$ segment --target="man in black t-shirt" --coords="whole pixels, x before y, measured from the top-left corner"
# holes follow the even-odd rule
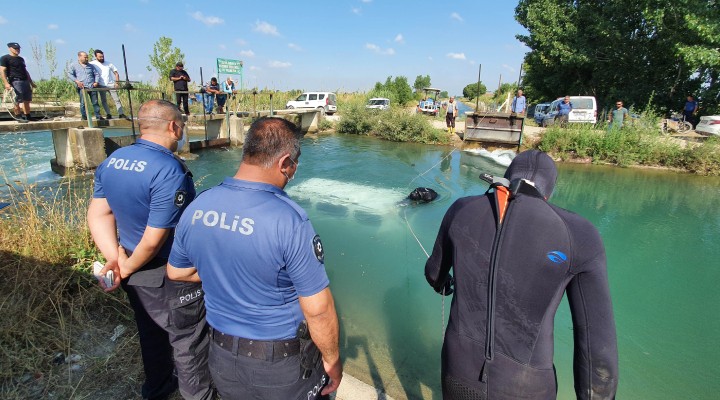
[[[178,62],[174,70],[171,71],[169,75],[170,80],[173,82],[176,93],[176,103],[179,109],[182,100],[183,107],[182,111],[187,115],[189,115],[188,94],[188,84],[191,80],[187,72],[183,68],[183,62]]]
[[[30,103],[32,99],[32,88],[36,87],[27,70],[24,59],[19,56],[20,50],[19,44],[15,42],[7,43],[9,54],[0,57],[0,74],[4,83],[5,90],[9,90],[14,89],[16,95],[14,105],[14,115],[20,115],[20,104],[22,104],[22,115],[18,117],[20,122],[28,122],[30,115]]]

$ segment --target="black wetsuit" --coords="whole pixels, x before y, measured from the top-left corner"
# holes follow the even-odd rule
[[[533,179],[540,192],[517,193],[510,201],[501,225],[497,225],[494,193],[458,199],[450,208],[444,218],[431,256],[425,267],[426,279],[440,293],[452,267],[454,269],[455,291],[442,352],[443,399],[556,399],[557,385],[553,363],[553,327],[555,314],[564,292],[568,295],[574,326],[575,351],[574,366],[575,388],[578,399],[614,399],[618,380],[618,368],[616,334],[608,283],[605,252],[598,230],[584,218],[546,202],[541,193],[551,194],[555,178],[546,176],[533,166],[539,152],[535,152],[520,160],[525,153],[519,155],[520,167],[508,169],[507,179]]]

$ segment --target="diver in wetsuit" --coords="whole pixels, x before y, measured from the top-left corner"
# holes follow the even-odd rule
[[[608,282],[604,246],[596,228],[583,217],[546,202],[554,189],[557,172],[554,162],[545,153],[531,150],[519,154],[505,172],[505,185],[497,184],[484,195],[461,198],[450,207],[442,222],[433,251],[425,266],[426,279],[438,293],[454,293],[442,354],[442,382],[443,398],[468,400],[483,399],[556,399],[557,384],[553,362],[553,331],[554,317],[563,294],[567,293],[574,326],[574,368],[575,390],[578,399],[614,399],[618,382],[618,361],[616,333]],[[510,193],[507,202],[503,193]]]

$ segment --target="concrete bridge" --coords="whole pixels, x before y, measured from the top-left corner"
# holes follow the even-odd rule
[[[25,123],[10,121],[0,122],[0,132],[14,132],[51,130],[56,157],[50,161],[52,170],[63,176],[82,172],[96,168],[104,159],[117,149],[134,143],[136,137],[132,135],[111,137],[105,137],[104,129],[120,128],[131,129],[132,121],[116,119],[105,121],[93,121],[93,127],[88,127],[88,122],[76,118],[72,119],[35,121]],[[205,140],[186,142],[182,149],[177,149],[181,157],[192,157],[191,152],[199,149],[212,147],[238,146],[243,145],[246,131],[254,119],[271,115],[271,111],[261,111],[253,113],[238,113],[234,115],[215,115],[204,117],[200,115],[193,115],[185,118],[190,134],[205,133]],[[287,119],[297,124],[305,134],[317,132],[319,120],[324,116],[315,109],[272,110],[272,115]],[[136,126],[136,136],[140,135]]]

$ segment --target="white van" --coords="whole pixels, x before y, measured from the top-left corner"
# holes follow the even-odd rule
[[[590,123],[595,124],[597,121],[597,105],[595,97],[591,96],[570,96],[570,103],[572,104],[573,108],[568,117],[568,123]],[[548,126],[555,123],[558,115],[559,105],[564,100],[564,96],[552,102],[546,113],[542,120],[541,126]]]
[[[365,107],[368,109],[371,109],[386,110],[390,108],[390,100],[386,98],[373,98],[369,99],[368,103]]]
[[[305,108],[309,108],[318,109],[327,114],[332,115],[337,111],[336,96],[334,93],[328,92],[306,92],[301,94],[298,98],[287,102],[286,109]]]

